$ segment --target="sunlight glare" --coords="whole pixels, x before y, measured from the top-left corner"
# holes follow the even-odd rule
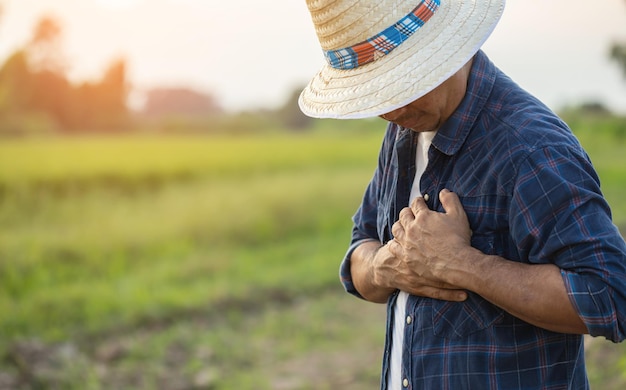
[[[114,8],[118,9],[127,8],[138,4],[141,0],[96,0],[96,3],[101,6],[110,8]]]

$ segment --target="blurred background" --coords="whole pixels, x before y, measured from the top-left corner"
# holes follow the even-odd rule
[[[345,121],[311,120],[300,113],[296,101],[299,92],[324,61],[304,1],[128,0],[0,0],[0,389],[353,389],[378,388],[384,333],[384,307],[359,301],[344,293],[336,274],[350,237],[351,219],[374,168],[385,124],[379,119]],[[483,49],[501,69],[564,118],[589,153],[599,173],[617,225],[626,229],[626,26],[626,1],[606,0],[591,7],[583,0],[509,0],[503,19]],[[601,340],[588,339],[587,352],[593,389],[621,389],[626,383],[626,349]]]

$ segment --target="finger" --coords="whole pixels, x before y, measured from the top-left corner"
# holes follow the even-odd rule
[[[387,244],[389,252],[396,257],[399,257],[401,254],[402,248],[400,244],[394,239],[390,240]]]
[[[405,207],[400,211],[399,218],[398,222],[399,222],[404,225],[405,225],[414,220],[415,216],[413,210],[407,207]]]
[[[446,214],[463,215],[465,214],[465,212],[459,198],[456,193],[452,192],[446,189],[441,190],[439,195],[441,203],[443,207]]]
[[[421,211],[428,211],[429,209],[426,203],[423,198],[424,197],[418,196],[413,201],[411,205],[412,212],[416,215]]]
[[[457,302],[461,302],[467,300],[467,292],[461,290],[447,289],[425,286],[423,286],[416,290],[417,291],[412,291],[411,294],[441,300]]]
[[[394,237],[395,238],[401,238],[404,234],[404,229],[402,225],[399,221],[396,221],[392,227],[392,234]]]

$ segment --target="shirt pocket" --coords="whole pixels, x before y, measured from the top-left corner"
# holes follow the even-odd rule
[[[455,339],[463,338],[473,333],[486,329],[497,323],[501,322],[506,314],[503,310],[487,301],[480,296],[472,292],[468,292],[468,298],[462,302],[454,302],[437,300],[433,301],[432,310],[433,332],[438,336],[446,338]],[[474,235],[472,238],[472,246],[487,254],[495,254],[497,245],[496,238],[492,235]]]
[[[433,330],[435,335],[445,338],[454,339],[458,339],[463,338],[471,334],[488,328],[497,323],[501,322],[504,317],[504,311],[488,302],[478,295],[468,291],[468,298],[463,302],[437,301],[433,302],[432,311]]]

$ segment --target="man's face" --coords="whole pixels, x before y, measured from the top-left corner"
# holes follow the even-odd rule
[[[425,132],[437,130],[454,112],[465,95],[468,77],[471,66],[471,62],[440,85],[429,93],[405,106],[380,116],[381,118],[417,132]]]

